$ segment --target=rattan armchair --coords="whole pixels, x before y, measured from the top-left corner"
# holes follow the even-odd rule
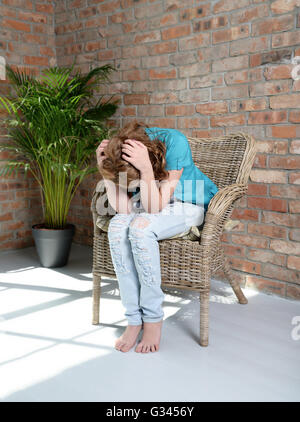
[[[256,143],[253,137],[243,132],[237,132],[213,138],[189,138],[193,159],[198,168],[210,178],[218,186],[219,190],[210,202],[202,225],[201,236],[198,240],[174,239],[167,239],[159,240],[161,267],[162,286],[198,291],[200,296],[200,346],[208,346],[209,332],[209,301],[211,276],[218,271],[222,270],[234,291],[240,304],[247,304],[246,299],[224,253],[220,238],[224,230],[225,223],[228,221],[234,207],[235,202],[244,196],[247,191],[249,177],[256,153]],[[99,193],[95,190],[92,197],[91,208],[94,225],[93,254],[93,324],[99,324],[99,312],[101,276],[116,278],[111,258],[107,234],[96,225],[97,216],[96,203]]]

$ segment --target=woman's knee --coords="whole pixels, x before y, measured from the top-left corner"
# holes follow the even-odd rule
[[[138,215],[130,222],[129,227],[129,231],[128,236],[129,238],[140,237],[144,237],[145,234],[150,231],[151,232],[149,229],[151,221],[150,218],[144,215]]]
[[[132,247],[132,251],[135,256],[136,263],[140,269],[140,279],[145,285],[151,286],[154,284],[159,284],[161,280],[157,276],[155,270],[153,266],[152,257],[155,252],[145,241],[147,236],[155,237],[154,233],[151,228],[151,219],[146,215],[141,215],[141,214],[132,220],[129,226],[129,230],[128,237],[131,243]],[[159,249],[156,250],[159,252]]]
[[[185,215],[185,220],[187,225],[190,226],[199,226],[203,223],[205,211],[203,207],[194,205],[194,207],[187,211]]]

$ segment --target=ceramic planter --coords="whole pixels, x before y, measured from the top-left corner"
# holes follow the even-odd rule
[[[72,224],[67,224],[64,229],[49,229],[44,227],[44,224],[36,224],[32,226],[32,232],[40,262],[43,267],[51,268],[56,267],[61,267],[66,265],[68,261],[72,241],[75,231],[75,226]]]

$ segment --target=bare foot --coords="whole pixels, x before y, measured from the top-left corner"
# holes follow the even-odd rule
[[[137,352],[145,353],[150,352],[148,351],[154,352],[159,350],[159,346],[161,334],[162,322],[164,321],[160,321],[156,323],[144,322],[143,333],[143,335],[141,341],[137,346],[135,350]]]
[[[141,325],[129,325],[127,326],[125,331],[120,338],[117,339],[115,343],[115,348],[120,351],[124,352],[128,352],[135,344],[139,333],[142,327],[142,323]]]

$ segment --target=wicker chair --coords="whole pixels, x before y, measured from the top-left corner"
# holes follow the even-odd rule
[[[208,346],[209,328],[209,308],[210,280],[212,275],[221,269],[224,273],[235,293],[239,302],[246,305],[247,301],[224,254],[220,238],[224,229],[224,225],[228,221],[234,207],[235,202],[244,196],[247,192],[249,176],[254,160],[256,152],[256,143],[253,137],[243,132],[237,132],[213,138],[189,138],[193,159],[198,168],[210,178],[220,189],[210,202],[202,225],[201,237],[196,241],[181,239],[167,239],[159,240],[162,286],[198,291],[200,296],[200,346]],[[108,241],[107,234],[96,225],[97,216],[96,203],[99,193],[94,190],[91,206],[94,225],[93,258],[93,324],[99,324],[99,312],[101,275],[116,278],[111,258]]]

